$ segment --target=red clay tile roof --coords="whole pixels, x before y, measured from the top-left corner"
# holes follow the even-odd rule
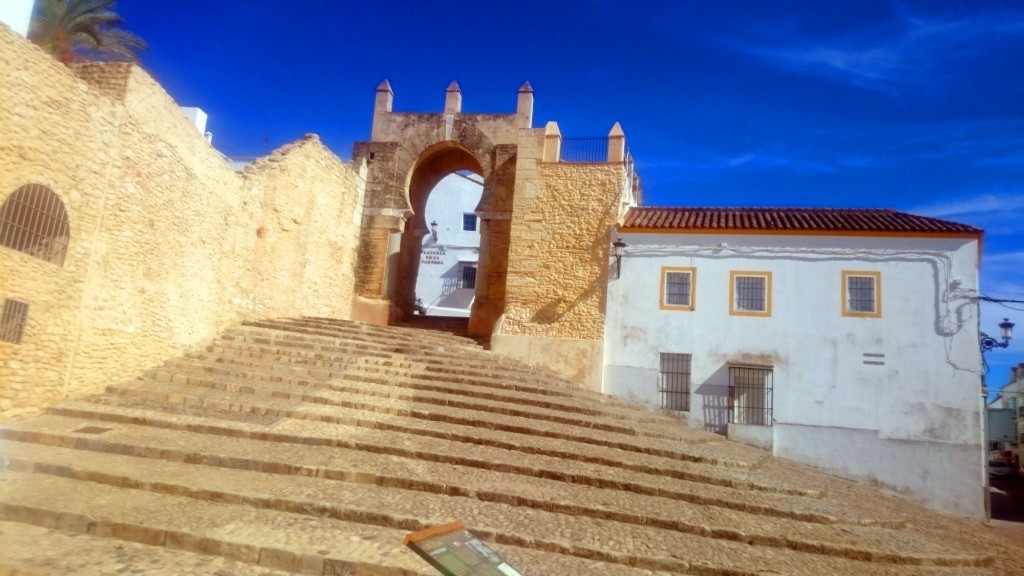
[[[697,207],[633,207],[628,210],[621,228],[629,229],[712,231],[768,231],[829,232],[969,234],[981,236],[983,230],[960,223],[885,209],[782,208],[719,208]]]

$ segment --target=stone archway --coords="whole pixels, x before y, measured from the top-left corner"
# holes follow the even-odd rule
[[[407,219],[405,229],[401,237],[399,264],[396,274],[394,294],[394,302],[403,316],[409,315],[414,305],[424,237],[431,233],[425,217],[428,198],[439,182],[450,174],[463,170],[482,175],[481,165],[472,154],[460,146],[448,143],[443,143],[424,152],[412,171],[408,189],[412,215]]]
[[[393,93],[386,80],[377,89],[371,141],[356,143],[353,160],[367,162],[367,175],[354,319],[379,324],[392,324],[412,313],[422,237],[429,231],[422,215],[427,196],[440,179],[458,170],[469,170],[484,177],[483,193],[476,212],[480,219],[481,244],[475,296],[469,327],[471,335],[487,337],[504,309],[505,301],[511,216],[520,138],[531,138],[533,92],[527,83],[520,90],[515,114],[461,114],[461,91],[453,81],[446,94],[445,111],[441,114],[392,112]]]

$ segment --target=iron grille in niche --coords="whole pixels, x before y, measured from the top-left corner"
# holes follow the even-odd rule
[[[661,407],[668,410],[690,411],[691,354],[669,353],[660,353],[660,371],[659,391]]]
[[[730,422],[738,424],[761,425],[771,425],[773,421],[773,368],[738,367],[731,366],[729,372]]]
[[[672,305],[691,306],[691,282],[692,276],[690,272],[666,272],[666,304]]]
[[[757,276],[738,276],[736,279],[736,307],[739,310],[750,311],[762,311],[766,310],[766,278]]]
[[[64,204],[54,192],[45,186],[37,184],[29,184],[20,187],[9,196],[0,209],[0,245],[4,246],[57,265],[62,266],[65,259],[70,239],[69,223]]]
[[[465,289],[473,289],[476,287],[477,269],[476,265],[464,265],[462,269],[461,287]]]
[[[850,276],[848,279],[849,303],[849,310],[856,312],[875,312],[875,279],[872,277],[858,276]]]
[[[0,341],[3,341],[15,344],[20,344],[22,340],[25,324],[26,326],[29,306],[28,303],[10,299],[5,299],[0,317]]]

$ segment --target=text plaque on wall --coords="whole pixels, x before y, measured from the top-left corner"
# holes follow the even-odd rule
[[[469,531],[459,521],[408,534],[402,542],[423,558],[445,576],[524,576],[521,572],[511,566],[483,542]]]

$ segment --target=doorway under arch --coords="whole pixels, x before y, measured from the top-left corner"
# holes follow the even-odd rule
[[[464,216],[472,216],[478,238],[474,261],[458,262],[451,271],[451,280],[458,283],[461,298],[467,298],[472,303],[461,316],[468,316],[469,332],[479,337],[488,334],[493,321],[478,303],[492,302],[494,296],[504,297],[504,272],[508,262],[493,263],[493,251],[486,249],[492,245],[507,245],[507,226],[494,225],[485,218],[478,218],[477,214],[493,187],[480,163],[470,151],[453,142],[442,142],[423,152],[409,175],[407,189],[407,200],[412,213],[407,219],[401,238],[394,288],[393,300],[399,311],[397,322],[406,321],[418,313],[428,302],[417,302],[417,282],[424,266],[450,265],[446,258],[438,264],[437,249],[446,245],[445,230],[432,230],[427,215],[427,203],[441,181],[452,175],[474,175],[481,188],[479,201],[471,208],[456,214],[460,223]],[[492,264],[496,264],[501,274],[487,273]],[[466,289],[471,280],[472,293],[467,294]]]
[[[480,234],[479,218],[476,213],[482,195],[483,177],[470,171],[458,171],[443,178],[430,193],[422,214],[430,230],[422,236],[419,269],[415,286],[416,314],[433,318],[448,317],[469,319],[475,292],[479,258]]]

